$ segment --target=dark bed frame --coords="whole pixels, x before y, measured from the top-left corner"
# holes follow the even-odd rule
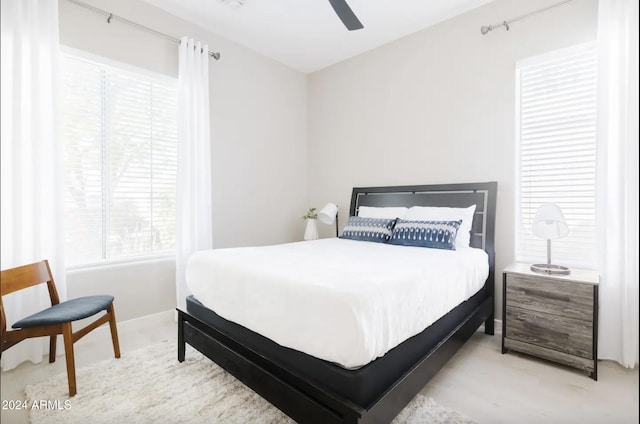
[[[494,335],[494,278],[495,264],[494,241],[497,182],[478,183],[357,188],[353,189],[349,215],[357,215],[359,206],[437,206],[466,207],[476,203],[476,208],[471,235],[471,246],[485,249],[489,258],[489,274],[483,290],[484,296],[481,303],[432,349],[428,351],[406,372],[401,375],[373,402],[365,407],[357,405],[351,401],[318,385],[301,375],[295,373],[243,345],[183,310],[178,309],[178,361],[184,362],[186,342],[191,345],[290,417],[300,423],[322,424],[335,423],[389,423],[405,407],[483,323],[485,334]]]

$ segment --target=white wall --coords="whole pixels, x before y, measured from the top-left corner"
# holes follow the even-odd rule
[[[499,0],[440,24],[310,75],[309,79],[308,138],[309,199],[311,204],[323,205],[327,200],[340,204],[341,223],[347,218],[351,187],[358,186],[498,181],[496,252],[496,311],[500,316],[501,294],[501,270],[514,259],[515,95],[515,64],[520,59],[596,39],[597,0],[578,0],[513,24],[508,32],[501,28],[483,36],[479,27],[516,17],[550,4],[532,0]],[[319,228],[325,236],[331,234],[326,228]]]
[[[73,298],[98,294],[108,294],[116,297],[114,302],[117,321],[123,321],[172,309],[176,307],[175,294],[175,259],[157,259],[140,263],[124,263],[101,267],[74,270],[67,272],[68,297]]]
[[[482,37],[479,27],[514,17],[545,6],[535,0],[500,0],[311,75],[301,74],[221,37],[179,19],[138,0],[84,0],[89,3],[136,22],[179,37],[185,34],[200,39],[222,54],[221,61],[211,61],[214,234],[215,247],[268,244],[299,240],[304,228],[300,217],[311,204],[321,208],[328,200],[340,204],[340,223],[345,223],[352,186],[485,181],[499,181],[497,240],[497,294],[500,295],[500,270],[514,259],[514,65],[519,59],[595,39],[597,0],[579,0],[513,24],[509,32],[501,28]],[[62,44],[167,75],[177,76],[177,45],[114,20],[108,25],[105,18],[70,3],[60,0],[60,31]],[[169,260],[74,271],[69,274],[69,297],[106,292],[116,296],[118,318],[123,320],[174,308],[174,263]],[[318,226],[322,235],[331,236],[331,227]]]
[[[209,44],[209,50],[221,52],[222,60],[210,62],[210,86],[212,131],[214,247],[224,247],[278,243],[299,240],[303,232],[303,223],[300,217],[307,208],[307,81],[305,75],[173,16],[138,0],[83,0],[88,3],[133,21],[179,38],[188,35]],[[64,0],[60,0],[60,38],[63,45],[138,67],[177,77],[178,48],[174,43],[115,20],[108,24],[106,18]],[[175,265],[171,259],[72,271],[68,277],[68,293],[70,297],[100,293],[116,295],[118,320],[123,320],[157,312],[175,307]]]

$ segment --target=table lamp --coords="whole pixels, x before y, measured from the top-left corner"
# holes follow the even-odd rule
[[[561,238],[567,235],[569,231],[566,221],[558,205],[549,203],[545,203],[538,207],[532,226],[532,233],[536,236],[547,240],[547,264],[537,264],[531,265],[531,270],[538,273],[547,274],[560,274],[565,275],[570,274],[570,268],[560,265],[551,264],[551,240]]]
[[[324,223],[328,225],[332,224],[335,220],[336,228],[336,237],[338,237],[338,206],[332,203],[327,203],[317,215],[319,220]]]

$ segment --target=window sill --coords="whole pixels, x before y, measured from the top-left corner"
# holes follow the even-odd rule
[[[132,265],[164,260],[175,260],[175,252],[168,252],[160,254],[140,256],[118,259],[106,260],[83,264],[74,265],[65,267],[67,272],[80,271],[125,265]]]

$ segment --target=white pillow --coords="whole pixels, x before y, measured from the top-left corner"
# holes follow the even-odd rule
[[[404,218],[407,213],[409,209],[405,207],[376,207],[360,206],[358,209],[358,216],[365,218],[382,218],[387,219]]]
[[[461,224],[456,237],[455,245],[456,249],[463,247],[469,247],[470,243],[470,233],[476,206],[475,204],[466,208],[436,207],[428,207],[414,206],[409,209],[404,219],[418,221],[449,221],[462,220]]]

